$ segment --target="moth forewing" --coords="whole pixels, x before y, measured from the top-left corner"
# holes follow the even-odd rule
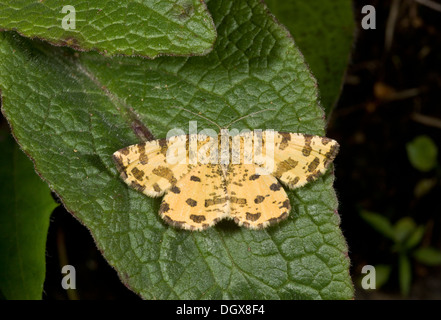
[[[218,142],[218,135],[214,130],[210,129],[203,129],[198,136],[198,148],[197,157],[198,157],[197,161],[198,165],[214,164],[218,164],[219,159]]]
[[[315,180],[326,171],[329,164],[335,157],[338,150],[338,143],[334,140],[324,137],[298,133],[277,132],[275,139],[275,170],[273,174],[283,183],[291,189],[301,187],[307,183]]]
[[[184,165],[188,164],[187,159],[187,135],[180,135],[178,136],[173,136],[167,139],[167,143],[166,158],[169,165],[179,164]]]
[[[255,134],[255,144],[257,138],[257,143],[259,147],[257,149],[255,155],[255,162],[257,166],[256,173],[260,175],[265,175],[272,174],[274,170],[275,165],[274,152],[275,148],[274,143],[274,130],[270,129],[257,134],[257,137]]]

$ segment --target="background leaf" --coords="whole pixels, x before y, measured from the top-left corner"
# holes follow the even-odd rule
[[[376,277],[376,289],[379,289],[389,280],[392,269],[393,268],[389,265],[381,264],[377,264],[379,265],[375,265]]]
[[[411,263],[406,253],[400,253],[399,256],[399,266],[398,264],[399,270],[399,281],[401,293],[405,296],[409,296],[408,295],[411,289],[412,279],[412,274]]]
[[[20,144],[34,159],[38,168],[69,210],[89,228],[98,246],[125,284],[144,298],[219,299],[223,298],[252,299],[350,299],[353,295],[346,244],[340,230],[336,196],[332,188],[333,176],[332,170],[317,181],[289,194],[293,209],[287,221],[262,231],[250,231],[227,221],[203,232],[187,232],[167,226],[158,216],[159,200],[149,198],[130,188],[120,179],[112,159],[113,151],[141,141],[152,134],[160,139],[173,127],[187,131],[189,119],[198,121],[198,128],[217,128],[205,121],[170,106],[177,105],[201,113],[222,125],[259,109],[272,108],[277,110],[247,118],[235,124],[236,128],[260,128],[324,135],[324,114],[318,103],[316,84],[288,33],[270,17],[261,1],[210,1],[208,5],[216,25],[218,38],[213,52],[203,57],[180,58],[162,57],[149,62],[143,59],[119,57],[111,60],[96,54],[77,54],[9,34],[3,34],[0,49],[3,109]]]
[[[104,0],[89,1],[75,0],[64,2],[53,0],[40,1],[24,0],[16,1],[0,0],[0,28],[8,30],[17,30],[21,35],[40,38],[57,45],[66,45],[82,51],[96,50],[107,55],[121,54],[146,56],[152,58],[162,54],[175,55],[198,55],[205,54],[211,50],[216,37],[216,32],[211,18],[203,1],[197,0],[177,0],[147,1],[143,0],[124,2]],[[63,18],[71,12],[70,10],[63,14],[62,9],[66,5],[71,5],[75,10],[75,29],[63,29],[62,24]]]
[[[46,239],[49,222],[49,217],[56,204],[51,197],[49,188],[35,173],[32,163],[23,153],[5,130],[0,130],[0,148],[2,152],[0,159],[0,277],[0,290],[6,299],[41,299],[45,274],[45,259]]]
[[[394,229],[389,220],[385,217],[377,213],[366,211],[362,211],[360,215],[365,221],[369,223],[372,227],[383,235],[392,240],[395,240],[395,233]]]
[[[438,249],[431,247],[423,247],[416,249],[413,253],[413,257],[416,259],[420,262],[429,266],[434,266],[441,265],[441,251]]]
[[[420,198],[426,195],[437,185],[438,181],[436,177],[431,177],[433,178],[426,178],[419,180],[416,184],[414,188],[414,194],[416,198]]]
[[[416,224],[415,223],[412,218],[408,217],[403,217],[396,222],[394,226],[394,235],[395,241],[399,244],[403,244],[410,238],[412,234],[416,232],[417,228]]]
[[[316,0],[312,1],[296,0],[265,0],[271,11],[281,23],[285,25],[293,36],[296,43],[304,55],[306,61],[309,65],[313,74],[317,78],[320,91],[321,101],[327,116],[330,114],[340,94],[345,72],[348,64],[354,36],[355,24],[352,9],[352,2],[348,0]]]
[[[422,135],[415,138],[406,145],[406,148],[409,160],[414,167],[419,170],[425,172],[432,170],[436,166],[437,162],[438,149],[436,145],[430,137],[425,135]]]
[[[425,230],[426,230],[424,225],[419,225],[421,226],[417,226],[404,243],[404,245],[407,249],[411,249],[418,245],[421,241],[424,235]]]

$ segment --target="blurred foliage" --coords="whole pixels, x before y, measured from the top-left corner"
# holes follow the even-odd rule
[[[401,292],[404,296],[408,296],[410,291],[412,280],[412,265],[411,260],[412,258],[425,265],[432,266],[441,265],[441,251],[435,248],[428,246],[422,246],[421,243],[426,229],[424,225],[417,225],[413,219],[409,217],[404,217],[400,219],[393,225],[389,219],[377,213],[366,211],[361,211],[361,217],[378,232],[391,241],[390,252],[397,255],[398,263],[398,271],[399,283]],[[392,272],[392,266],[386,265],[376,265],[377,277],[377,289],[388,281]]]
[[[407,152],[409,160],[413,167],[423,172],[427,172],[435,168],[437,164],[438,149],[436,145],[430,137],[426,135],[420,135],[415,138],[406,145]]]

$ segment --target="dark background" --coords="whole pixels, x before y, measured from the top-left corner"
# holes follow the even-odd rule
[[[391,242],[372,229],[359,215],[361,210],[373,211],[389,218],[393,223],[402,217],[412,217],[417,224],[426,224],[426,232],[423,238],[423,244],[441,248],[441,197],[439,156],[437,172],[422,173],[412,167],[406,154],[406,144],[418,135],[425,134],[432,138],[439,148],[441,132],[441,79],[440,74],[441,64],[441,35],[439,30],[441,13],[410,0],[396,1],[369,1],[377,10],[377,30],[364,30],[360,28],[362,2],[354,7],[359,29],[354,46],[354,50],[340,100],[332,115],[327,134],[341,143],[341,151],[336,160],[336,179],[335,186],[340,202],[341,227],[348,242],[352,264],[351,273],[357,289],[356,299],[373,298],[377,299],[400,298],[398,281],[397,256],[390,253]],[[441,299],[441,267],[428,267],[412,261],[413,274],[412,289],[409,298],[418,299]],[[380,290],[369,292],[359,288],[361,268],[367,264],[374,265],[378,263],[393,265],[389,283]],[[437,185],[427,194],[419,199],[414,194],[414,189],[419,179],[437,177]],[[418,115],[426,115],[425,121],[420,121]]]
[[[399,289],[396,265],[397,258],[390,251],[391,243],[360,218],[360,210],[369,210],[386,216],[393,222],[404,216],[412,217],[417,223],[427,225],[423,243],[441,248],[440,167],[437,172],[421,173],[411,166],[406,153],[405,144],[420,134],[427,134],[440,148],[441,90],[441,55],[440,12],[418,4],[414,0],[356,2],[354,7],[357,29],[353,51],[341,97],[330,119],[327,136],[338,140],[342,148],[335,162],[336,172],[335,186],[340,203],[339,212],[342,219],[341,227],[349,247],[349,253],[352,263],[351,272],[356,290],[356,299],[379,299],[402,298]],[[117,274],[102,257],[87,229],[61,207],[52,215],[47,248],[47,276],[45,284],[44,299],[140,299],[119,281]],[[413,279],[410,299],[441,299],[441,267],[427,267],[412,260]],[[380,263],[393,265],[389,282],[379,290],[366,291],[360,288],[360,269],[367,264],[374,265]],[[67,292],[61,288],[62,273],[60,265],[73,264],[77,272],[77,291]],[[365,4],[372,4],[376,9],[376,30],[363,30],[359,24],[362,18],[361,7]],[[416,182],[425,177],[438,177],[437,185],[426,195],[418,198],[413,194]],[[427,117],[424,122],[419,119],[421,114]]]

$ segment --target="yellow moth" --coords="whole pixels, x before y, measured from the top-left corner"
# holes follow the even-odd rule
[[[291,189],[298,188],[316,179],[324,173],[337,154],[339,146],[336,141],[326,137],[296,133],[279,132],[271,130],[261,130],[247,131],[231,136],[227,128],[221,129],[217,136],[207,135],[202,133],[173,136],[167,139],[154,140],[126,147],[115,152],[113,157],[122,178],[128,185],[150,197],[164,196],[158,213],[165,221],[173,226],[189,230],[203,230],[226,218],[233,219],[238,225],[253,229],[261,229],[287,218],[291,209],[290,201],[281,183]],[[180,108],[214,123],[210,120],[188,110]]]

